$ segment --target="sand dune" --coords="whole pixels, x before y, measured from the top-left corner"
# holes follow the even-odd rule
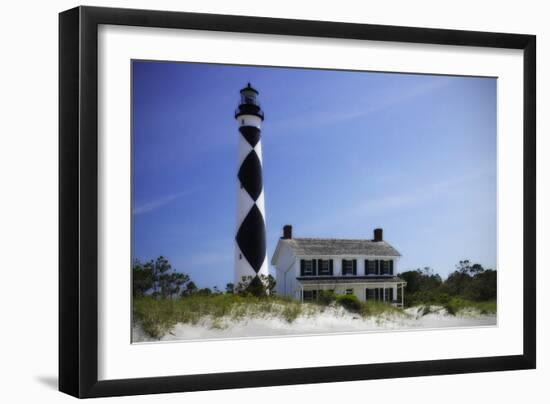
[[[245,320],[235,321],[229,318],[215,319],[207,317],[195,325],[179,323],[168,333],[162,337],[161,341],[231,338],[276,336],[291,335],[305,335],[350,332],[366,332],[413,329],[426,329],[454,327],[496,326],[496,315],[485,315],[475,312],[461,312],[456,315],[450,315],[442,307],[432,307],[428,311],[423,307],[415,307],[406,309],[404,314],[364,318],[350,313],[341,308],[329,308],[322,313],[309,316],[301,316],[289,324],[284,318],[270,316],[250,318]],[[156,341],[143,332],[137,324],[133,330],[133,342],[139,342]]]

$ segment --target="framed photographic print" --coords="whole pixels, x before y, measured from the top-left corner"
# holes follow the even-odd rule
[[[80,398],[535,368],[536,361],[535,156],[535,36],[525,35],[157,11],[80,7],[60,13],[60,390]]]

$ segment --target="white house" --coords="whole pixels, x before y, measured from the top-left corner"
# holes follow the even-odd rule
[[[374,229],[374,239],[292,238],[292,226],[286,225],[283,229],[283,235],[278,242],[271,263],[276,268],[277,294],[305,301],[316,299],[321,290],[330,290],[337,294],[354,294],[362,301],[371,299],[389,302],[397,306],[403,306],[405,281],[395,275],[397,271],[397,264],[401,255],[395,248],[383,240],[382,229]]]

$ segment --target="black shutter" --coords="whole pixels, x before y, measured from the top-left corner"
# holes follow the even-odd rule
[[[312,262],[312,273],[314,276],[317,275],[317,260],[313,259],[311,260]]]
[[[364,266],[365,270],[364,268],[364,274],[367,275],[369,274],[369,260],[365,260],[364,262],[365,268]]]
[[[393,294],[393,288],[390,288],[389,291],[390,291],[389,294],[389,301],[392,302],[393,302],[394,299]]]
[[[341,271],[342,275],[346,275],[346,260],[344,259],[342,259],[342,266]]]
[[[329,262],[329,275],[332,276],[333,274],[333,259],[330,259]]]
[[[376,260],[375,262],[376,272],[377,275],[380,275],[380,260]]]
[[[304,276],[304,273],[305,261],[306,260],[302,259],[300,261],[300,272],[301,276]]]
[[[390,265],[390,274],[393,275],[393,264],[394,264],[393,260],[391,260],[389,261]]]
[[[318,259],[317,262],[317,264],[318,274],[321,275],[322,267],[322,259]]]
[[[357,275],[357,260],[355,259],[353,259],[353,275]]]

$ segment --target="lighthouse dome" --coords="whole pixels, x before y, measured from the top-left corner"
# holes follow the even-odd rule
[[[245,94],[256,97],[255,96],[259,95],[259,93],[256,89],[251,86],[250,82],[248,82],[246,87],[242,88],[240,91],[241,94]]]

